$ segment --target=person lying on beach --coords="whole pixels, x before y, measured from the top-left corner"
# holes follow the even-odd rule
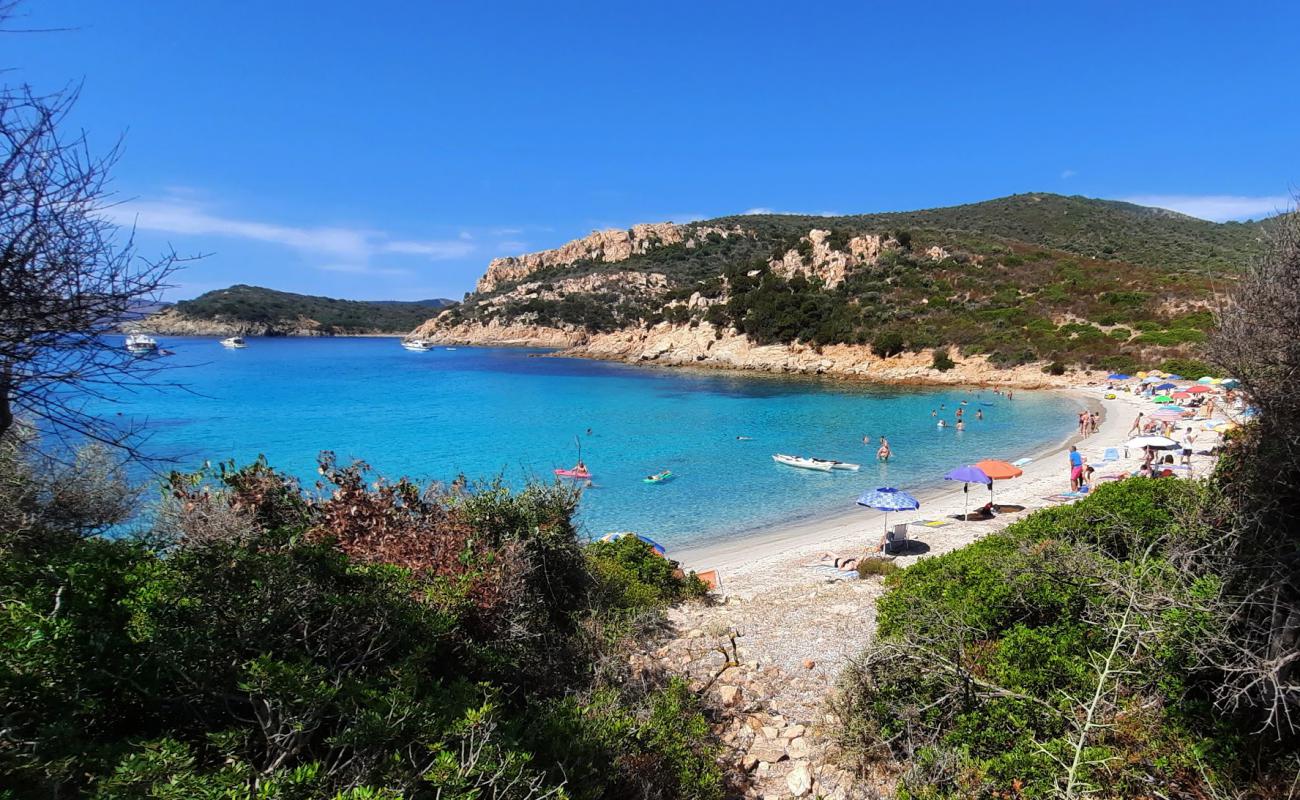
[[[819,557],[818,563],[809,566],[819,566],[828,563],[836,569],[847,570],[856,570],[858,558],[854,557],[839,557],[838,554],[831,552],[823,552]]]

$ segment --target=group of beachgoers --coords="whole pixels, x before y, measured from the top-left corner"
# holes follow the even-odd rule
[[[965,407],[968,401],[962,401],[955,411],[954,415],[955,421],[952,426],[958,431],[964,431],[966,428],[965,415]],[[942,403],[938,409],[932,409],[931,418],[937,418],[937,428],[944,429],[950,426],[946,419],[940,417],[940,411],[946,411],[946,405]],[[984,418],[984,413],[982,408],[976,410],[975,419],[981,422]]]
[[[1096,411],[1080,411],[1078,415],[1078,435],[1085,438],[1099,431],[1101,416],[1100,412]]]
[[[892,455],[892,450],[887,438],[883,435],[879,436],[880,443],[877,452],[878,461],[887,462]],[[862,440],[863,445],[871,445],[871,437],[868,435],[863,435]]]

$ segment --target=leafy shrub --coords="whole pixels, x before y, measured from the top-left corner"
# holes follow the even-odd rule
[[[857,567],[857,571],[860,578],[866,578],[869,576],[887,576],[896,572],[900,569],[897,564],[890,560],[878,558],[864,558],[858,560]]]
[[[1259,770],[1245,721],[1214,713],[1208,701],[1218,681],[1195,666],[1209,631],[1204,604],[1217,593],[1212,580],[1185,578],[1178,561],[1214,542],[1215,497],[1202,486],[1186,481],[1131,479],[1103,485],[1077,504],[1043,510],[965,548],[919,562],[886,578],[887,593],[878,600],[879,637],[845,673],[834,706],[841,723],[840,738],[848,753],[866,762],[897,760],[910,764],[898,794],[909,797],[1060,796],[1069,777],[1106,796],[1137,796],[1156,784],[1189,796],[1204,791],[1206,781],[1246,787],[1256,778],[1267,779],[1271,765]],[[1275,752],[1284,755],[1292,745],[1277,742]]]
[[[941,372],[945,372],[952,369],[956,366],[950,355],[948,348],[936,348],[933,354],[932,368]]]
[[[1179,358],[1181,359],[1169,359],[1160,363],[1159,369],[1167,373],[1179,375],[1193,379],[1208,375],[1213,376],[1219,371],[1207,362],[1193,359]]]
[[[613,609],[636,610],[661,607],[688,599],[703,597],[707,592],[707,587],[693,572],[684,575],[676,563],[657,554],[651,546],[634,536],[623,536],[610,541],[594,541],[586,547],[586,557],[595,580],[595,589],[600,607]]]
[[[1048,374],[1055,376],[1063,375],[1066,371],[1066,366],[1060,360],[1056,360],[1044,367],[1043,371]]]
[[[905,345],[904,337],[896,331],[886,331],[878,334],[872,339],[871,348],[874,354],[881,358],[888,358],[903,352]]]
[[[68,498],[28,495],[25,528],[0,528],[0,691],[6,734],[25,746],[0,748],[6,797],[95,796],[207,797],[246,796],[252,780],[266,798],[523,797],[560,788],[573,797],[654,796],[717,798],[721,780],[707,723],[682,686],[648,686],[641,695],[602,688],[603,662],[627,663],[596,652],[588,631],[605,609],[572,525],[573,492],[540,485],[513,492],[496,483],[448,496],[404,481],[369,483],[362,464],[339,467],[327,454],[322,463],[324,494],[308,497],[264,463],[169,480],[174,513],[160,518],[149,540],[87,536],[61,512]],[[540,740],[535,724],[568,697],[589,727],[626,731],[601,740],[601,763],[617,765],[612,774],[566,775],[560,764],[580,757],[577,742]],[[699,591],[698,582],[674,577],[664,560],[617,550],[615,561],[628,572],[626,596],[663,603]],[[21,460],[0,454],[0,491],[27,483]],[[196,537],[168,527],[196,513],[211,536]],[[238,520],[237,536],[219,531],[221,520]],[[234,516],[210,513],[220,507],[241,509]]]

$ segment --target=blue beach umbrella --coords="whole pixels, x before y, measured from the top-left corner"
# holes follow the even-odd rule
[[[1142,384],[1153,384],[1162,382],[1163,378],[1153,376],[1149,376],[1141,381]]]
[[[1240,381],[1234,378],[1226,378],[1222,380],[1221,385],[1226,388],[1230,389],[1234,389],[1240,386]]]
[[[968,489],[969,483],[980,483],[991,487],[992,479],[981,469],[973,465],[967,465],[950,471],[944,476],[945,480],[959,481],[963,482],[963,488],[965,504],[963,516],[964,520],[968,518],[969,508],[969,496]]]
[[[892,511],[913,510],[919,509],[920,505],[919,501],[909,494],[896,488],[888,487],[883,487],[863,493],[857,500],[856,504],[885,512],[885,531],[888,532],[888,513]]]
[[[1155,388],[1158,391],[1167,390],[1177,388],[1177,384],[1166,382],[1156,385]]]
[[[1113,373],[1107,376],[1107,380],[1129,380],[1132,376],[1126,374],[1118,373]]]
[[[1183,376],[1175,374],[1170,374],[1166,376],[1169,380],[1184,380]]]

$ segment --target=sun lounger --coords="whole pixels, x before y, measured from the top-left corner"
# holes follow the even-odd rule
[[[1106,448],[1100,463],[1107,463],[1117,461],[1119,460],[1118,448],[1110,447],[1112,448]]]
[[[906,549],[908,540],[907,529],[909,524],[905,523],[899,523],[894,526],[893,530],[886,532],[883,548],[883,552],[886,556],[896,549]]]
[[[1022,458],[1012,462],[1013,466],[1022,467],[1032,462],[1035,459],[1028,457]]]

